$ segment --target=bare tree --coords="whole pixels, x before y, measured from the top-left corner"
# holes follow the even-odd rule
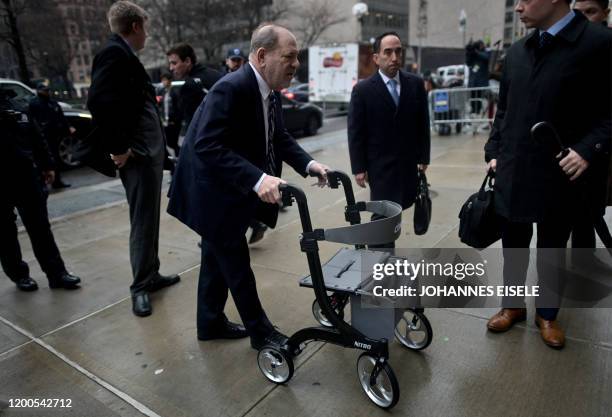
[[[301,22],[296,26],[296,31],[301,39],[303,47],[307,48],[315,43],[324,31],[335,25],[339,24],[347,20],[347,17],[342,17],[336,6],[325,0],[311,0],[302,5],[298,13]]]
[[[23,0],[1,0],[0,13],[0,17],[4,26],[0,30],[0,40],[8,43],[14,51],[17,57],[19,68],[20,79],[25,83],[30,84],[30,73],[28,66],[21,28],[20,19],[24,14],[32,9],[35,5],[30,2]]]
[[[239,0],[231,1],[209,0],[140,0],[139,3],[144,6],[149,13],[151,22],[150,33],[153,49],[147,53],[152,56],[163,55],[170,46],[178,42],[187,42],[203,53],[202,59],[208,61],[221,56],[221,48],[228,43],[236,43],[248,40],[252,31],[263,21],[275,21],[283,17],[289,9],[286,0]]]

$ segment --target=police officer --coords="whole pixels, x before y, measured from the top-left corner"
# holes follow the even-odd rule
[[[49,87],[42,83],[37,84],[37,96],[31,100],[29,107],[29,113],[40,127],[51,149],[53,156],[58,164],[60,163],[59,154],[59,146],[62,138],[75,133],[75,129],[69,125],[58,102],[50,98]],[[58,189],[70,187],[70,185],[61,181],[59,169],[58,169],[51,187]]]
[[[12,178],[11,182],[6,180],[2,199],[0,199],[0,262],[5,273],[21,291],[34,291],[38,289],[37,283],[30,277],[28,265],[23,261],[18,239],[15,210],[17,209],[30,238],[34,253],[42,269],[46,274],[51,288],[76,289],[81,279],[67,272],[51,231],[48,217],[46,201],[47,197],[46,184],[52,183],[55,175],[52,156],[35,123],[30,121],[26,112],[20,111],[6,91],[0,90],[0,130],[4,139],[0,142],[0,175],[4,178]]]

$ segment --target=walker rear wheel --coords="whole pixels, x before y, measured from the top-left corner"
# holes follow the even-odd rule
[[[292,378],[294,371],[294,366],[292,358],[287,355],[283,350],[270,345],[266,345],[260,350],[257,357],[259,369],[268,380],[277,384],[283,384],[287,382]]]
[[[334,327],[330,320],[326,317],[321,308],[319,304],[317,299],[315,299],[312,304],[312,312],[315,319],[321,326],[329,328]],[[334,307],[334,309],[340,318],[344,318],[344,305]],[[331,302],[333,299],[333,294],[330,298]],[[334,304],[332,301],[332,305]]]
[[[386,362],[372,356],[368,353],[364,353],[360,355],[357,364],[357,369],[359,380],[364,391],[371,401],[383,409],[391,409],[398,402],[400,394],[398,381],[391,367]]]
[[[400,343],[407,348],[413,350],[422,350],[428,347],[431,342],[433,337],[433,333],[431,325],[425,314],[411,309],[407,309],[395,327],[395,336]]]

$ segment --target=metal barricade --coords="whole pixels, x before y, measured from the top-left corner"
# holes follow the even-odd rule
[[[491,87],[438,89],[429,92],[429,105],[431,128],[440,135],[450,135],[454,132],[458,134],[465,130],[471,130],[474,135],[481,131],[489,128],[494,119],[498,99],[499,87],[495,86]]]

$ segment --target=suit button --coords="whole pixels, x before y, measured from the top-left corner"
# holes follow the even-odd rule
[[[596,150],[599,150],[597,151],[601,150],[601,144],[599,143],[598,142],[595,146]]]

